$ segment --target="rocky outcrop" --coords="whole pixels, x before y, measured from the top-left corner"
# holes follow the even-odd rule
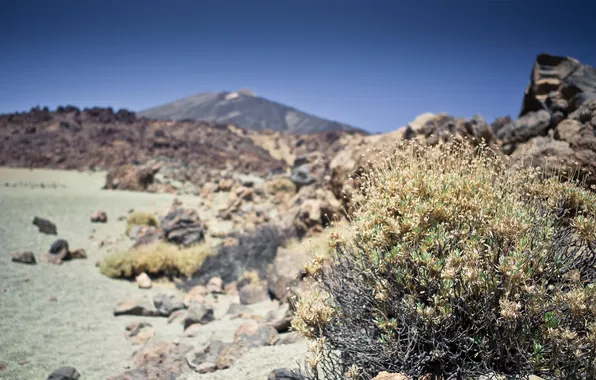
[[[545,136],[537,136],[530,139],[525,144],[519,144],[512,153],[513,158],[526,164],[543,168],[545,172],[566,174],[566,176],[582,179],[587,187],[596,184],[596,100],[589,100],[583,104],[566,119],[561,122]]]
[[[560,121],[579,108],[582,104],[591,99],[596,99],[596,68],[580,63],[576,58],[556,56],[543,53],[537,56],[531,75],[529,84],[525,92],[520,113],[520,117],[532,112],[546,110],[552,115],[554,119]]]

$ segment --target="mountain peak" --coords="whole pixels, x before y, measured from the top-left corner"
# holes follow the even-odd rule
[[[366,133],[364,131],[342,123],[321,118],[295,109],[289,106],[257,96],[252,90],[245,88],[233,92],[203,93],[145,110],[137,113],[141,116],[162,120],[177,120],[190,119],[198,121],[211,121],[228,124],[234,124],[242,128],[250,130],[264,130],[283,131],[298,134],[304,134],[333,131],[352,131]]]

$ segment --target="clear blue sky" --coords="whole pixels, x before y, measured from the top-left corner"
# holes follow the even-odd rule
[[[547,1],[427,0],[397,1],[372,0],[228,1],[39,0],[1,0],[0,5],[0,113],[26,110],[36,105],[54,107],[71,103],[80,107],[107,106],[140,110],[200,92],[250,88],[259,95],[323,117],[348,123],[374,132],[391,130],[403,125],[422,112],[446,112],[458,116],[482,115],[489,121],[506,114],[517,115],[535,56],[541,52],[573,56],[585,63],[596,65],[594,5],[589,0],[551,3]]]

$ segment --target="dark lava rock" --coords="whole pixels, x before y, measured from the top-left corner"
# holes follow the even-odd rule
[[[497,134],[497,136],[502,142],[504,146],[513,145],[525,142],[534,137],[546,135],[549,129],[553,124],[551,114],[545,110],[542,110],[528,113],[511,123],[502,127]]]
[[[176,208],[169,212],[161,221],[160,225],[163,231],[165,240],[171,243],[187,247],[202,242],[204,239],[206,227],[200,219],[196,211],[188,209]]]
[[[530,78],[530,82],[525,92],[520,117],[529,113],[541,110],[548,110],[552,113],[561,112],[564,117],[577,109],[588,100],[596,98],[596,68],[581,63],[574,58],[557,56],[542,53],[537,56],[533,68]]]
[[[81,378],[81,376],[77,370],[73,367],[62,367],[57,369],[48,376],[47,380],[77,380]]]
[[[28,252],[16,252],[12,254],[12,261],[15,262],[27,264],[36,264],[36,261],[35,256],[32,252],[26,251]]]
[[[58,255],[67,254],[69,251],[69,246],[67,241],[63,239],[59,239],[54,242],[51,246],[49,250],[50,255],[51,254]]]
[[[38,227],[39,232],[46,234],[53,235],[57,235],[57,228],[55,224],[48,220],[43,218],[35,217],[33,221],[33,224]]]
[[[317,181],[312,175],[309,170],[307,165],[302,165],[294,168],[291,173],[290,180],[299,187],[303,186],[307,186]]]

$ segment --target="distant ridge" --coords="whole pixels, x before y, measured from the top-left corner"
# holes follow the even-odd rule
[[[300,111],[288,106],[258,96],[248,88],[233,92],[203,93],[181,99],[136,113],[140,116],[160,120],[183,120],[210,121],[234,124],[249,130],[267,130],[280,131],[298,134],[307,134],[319,132],[340,131],[351,131],[363,133],[367,132],[349,125],[325,119]]]

